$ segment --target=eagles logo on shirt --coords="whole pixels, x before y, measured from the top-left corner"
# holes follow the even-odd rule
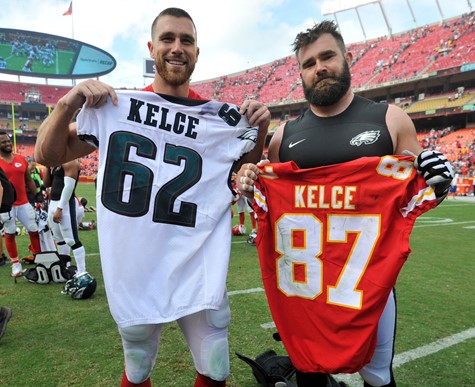
[[[257,130],[254,128],[247,130],[246,132],[239,136],[239,139],[244,140],[249,140],[255,143],[256,143],[257,139]]]
[[[359,134],[350,140],[350,144],[355,146],[359,146],[365,144],[367,145],[375,143],[378,139],[380,135],[380,131],[378,130],[374,130],[372,131],[366,131],[362,133]]]

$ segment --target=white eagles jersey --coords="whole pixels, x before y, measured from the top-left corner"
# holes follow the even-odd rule
[[[96,146],[99,151],[99,164],[97,178],[97,208],[99,243],[105,286],[111,313],[119,327],[143,324],[168,322],[204,309],[217,309],[224,297],[231,242],[231,227],[230,204],[233,197],[230,182],[231,167],[235,161],[255,146],[258,128],[250,127],[235,105],[211,101],[200,101],[160,95],[151,92],[133,91],[118,91],[118,107],[108,103],[100,108],[83,108],[77,118],[78,134],[80,138]]]

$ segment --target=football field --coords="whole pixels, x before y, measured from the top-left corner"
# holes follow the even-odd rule
[[[412,252],[399,277],[396,289],[398,313],[395,365],[395,375],[398,387],[422,386],[433,387],[470,387],[475,385],[475,310],[474,306],[475,198],[451,198],[418,219],[411,237]],[[61,294],[62,284],[36,285],[21,278],[15,283],[11,277],[11,264],[0,267],[0,305],[12,308],[13,314],[4,337],[0,341],[0,386],[118,386],[123,372],[123,358],[120,338],[107,306],[101,272],[96,230],[79,232],[86,249],[88,271],[98,280],[98,289],[91,299],[78,301]],[[252,358],[269,349],[273,349],[280,355],[286,354],[282,344],[274,341],[272,335],[275,331],[262,286],[256,248],[246,243],[247,235],[233,238],[228,284],[232,316],[229,335],[231,363],[231,374],[228,380],[228,387],[258,387],[249,367],[235,356],[236,351]],[[163,331],[158,360],[152,376],[152,385],[163,387],[193,387],[195,375],[191,358],[184,339],[176,323],[169,323]],[[93,184],[79,184],[77,193],[87,198],[90,206],[95,206],[94,188]],[[337,375],[338,380],[343,380],[351,386],[363,386],[359,375]],[[29,241],[27,236],[18,236],[19,251],[25,255]],[[86,212],[86,221],[96,219],[96,212]],[[98,224],[98,227],[110,227],[112,233],[114,225]],[[251,226],[246,213],[248,232]],[[142,251],[137,243],[137,256]],[[233,223],[238,223],[236,214]]]

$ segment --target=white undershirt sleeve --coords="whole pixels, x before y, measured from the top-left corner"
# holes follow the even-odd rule
[[[67,206],[72,194],[73,193],[76,182],[76,180],[70,177],[66,176],[64,178],[64,187],[62,191],[58,206],[58,208],[59,208],[63,209],[66,205]]]

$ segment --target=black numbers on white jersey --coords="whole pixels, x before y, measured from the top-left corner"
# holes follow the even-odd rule
[[[136,154],[137,158],[156,159],[157,147],[153,141],[141,135],[129,132],[119,131],[112,134],[110,138],[104,174],[102,190],[102,203],[107,209],[118,214],[131,217],[138,217],[146,215],[150,209],[153,182],[155,172],[145,165],[132,160],[132,155]],[[176,203],[177,198],[200,180],[202,173],[202,158],[195,150],[166,143],[162,162],[178,166],[183,164],[181,173],[161,186],[153,200],[152,222],[172,224],[190,227],[194,227],[196,220],[197,207],[196,203],[186,202]]]

